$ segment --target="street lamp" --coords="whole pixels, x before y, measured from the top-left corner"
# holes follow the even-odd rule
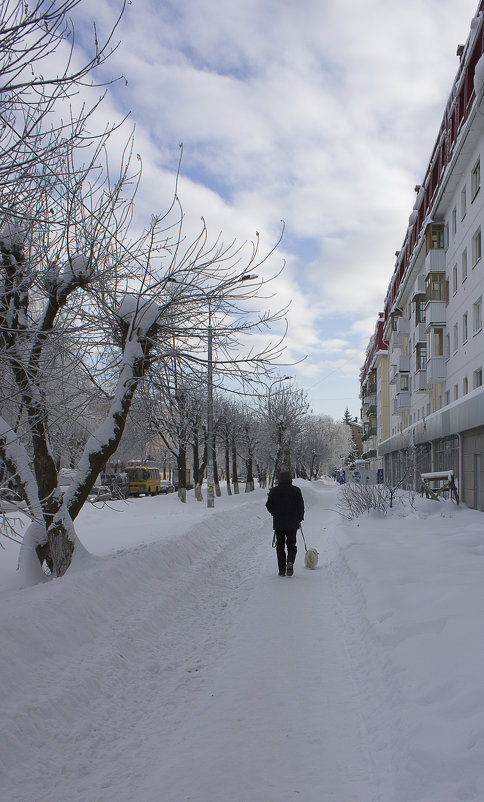
[[[215,293],[200,290],[206,299],[208,304],[207,354],[207,507],[214,508],[214,459],[215,453],[214,436],[213,413],[213,339],[212,316],[212,300],[217,297]],[[255,274],[241,274],[227,281],[223,286],[223,290],[240,282],[257,279],[259,277]],[[170,277],[165,281],[176,284],[182,284],[176,278]]]
[[[214,442],[213,419],[213,374],[212,345],[213,335],[212,331],[211,310],[211,300],[209,296],[208,301],[208,342],[207,365],[207,447],[208,451],[207,456],[207,508],[214,508]]]
[[[289,380],[293,378],[292,376],[286,376],[273,381],[268,387],[268,407],[269,417],[271,413],[271,391],[273,386],[278,383]]]
[[[213,410],[213,336],[211,311],[211,306],[212,296],[207,292],[208,308],[207,354],[207,460],[207,508],[213,508],[215,503],[214,482],[214,460],[215,454],[214,433]],[[235,278],[233,283],[257,279],[259,276],[252,274],[244,274]]]

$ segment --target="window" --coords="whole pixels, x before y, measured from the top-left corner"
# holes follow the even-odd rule
[[[461,265],[462,263],[462,282],[464,282],[467,278],[467,249],[464,249],[462,256]]]
[[[450,390],[447,390],[445,393],[445,405],[449,405],[450,403]]]
[[[473,308],[473,334],[478,333],[482,328],[482,296],[480,296],[478,300],[474,303]]]
[[[457,228],[457,211],[455,206],[452,211],[451,221],[451,225],[452,235],[455,236]]]
[[[466,187],[465,185],[461,191],[461,217],[462,221],[465,218],[466,214]]]
[[[480,226],[474,235],[472,239],[472,263],[473,269],[481,257],[481,229]]]
[[[439,327],[435,327],[432,331],[431,350],[431,356],[444,356],[444,332],[443,328]]]
[[[453,330],[453,352],[456,353],[458,349],[458,325],[454,323]]]
[[[468,379],[469,378],[465,377],[463,379],[463,395],[466,395],[468,392]]]
[[[462,321],[462,338],[463,342],[466,342],[468,338],[468,314],[467,312],[463,314]]]
[[[454,476],[458,476],[459,470],[459,441],[457,435],[435,440],[433,444],[434,462],[433,469],[439,471],[453,469]]]
[[[458,279],[457,274],[457,265],[454,265],[453,269],[452,270],[452,290],[454,296],[457,292]]]
[[[458,384],[455,384],[454,387],[454,400],[458,400],[459,395],[459,391]]]
[[[432,223],[427,226],[425,234],[426,236],[426,254],[431,250],[444,248],[444,225]]]
[[[425,316],[426,298],[423,296],[419,296],[415,303],[415,310],[416,326],[420,323],[425,323]]]
[[[478,159],[474,167],[471,172],[471,202],[473,201],[478,192],[480,188],[480,159]]]
[[[416,367],[417,371],[426,370],[427,358],[427,348],[426,343],[418,343],[416,347]]]
[[[399,378],[399,387],[400,391],[409,391],[409,375],[407,374],[401,374]]]
[[[448,301],[448,283],[445,276],[445,273],[429,273],[426,279],[426,301]]]
[[[477,369],[473,372],[473,389],[475,389],[481,386],[482,386],[482,367]]]

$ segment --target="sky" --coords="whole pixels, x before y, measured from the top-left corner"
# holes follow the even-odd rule
[[[143,161],[143,178],[136,209],[146,218],[169,205],[174,189],[175,172],[183,142],[183,160],[179,193],[189,225],[195,229],[203,214],[213,240],[222,231],[225,240],[251,241],[259,231],[262,251],[270,251],[285,227],[282,242],[264,269],[264,279],[286,267],[271,285],[273,310],[291,303],[287,314],[288,332],[280,375],[291,375],[306,393],[313,412],[341,419],[347,407],[354,417],[359,416],[359,372],[394,268],[395,252],[401,248],[415,199],[414,187],[422,182],[458,66],[457,46],[466,41],[477,0],[319,0],[131,0],[115,36],[121,44],[109,62],[109,71],[126,77],[112,86],[103,109],[112,121],[130,113],[127,126],[135,125],[136,149]],[[88,42],[95,18],[99,39],[120,6],[119,0],[84,0],[76,24],[80,44]]]
[[[74,563],[61,579],[30,585],[25,582],[27,571],[16,572],[19,544],[2,538],[5,550],[0,549],[0,674],[2,681],[0,784],[3,799],[12,802],[161,802],[409,802],[481,802],[484,798],[484,608],[482,512],[400,493],[386,515],[369,512],[349,521],[337,514],[343,490],[333,483],[297,481],[305,501],[304,532],[308,547],[319,550],[317,570],[306,570],[300,534],[293,577],[279,577],[264,489],[227,497],[224,487],[212,510],[196,501],[192,490],[185,505],[174,494],[99,505],[84,504],[75,527],[88,553],[76,548]]]

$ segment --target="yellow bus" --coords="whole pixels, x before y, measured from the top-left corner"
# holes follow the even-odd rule
[[[161,482],[161,474],[159,469],[155,466],[143,465],[138,465],[131,467],[126,467],[125,472],[127,473],[129,482],[129,495],[136,496],[142,494],[154,496],[160,492]]]

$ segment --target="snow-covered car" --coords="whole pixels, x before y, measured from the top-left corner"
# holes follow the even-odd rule
[[[100,478],[103,485],[109,486],[114,498],[126,499],[129,495],[129,480],[126,473],[114,473],[112,474],[102,474]]]
[[[0,489],[0,512],[11,512],[26,508],[26,503],[22,497],[17,492],[5,487]]]
[[[159,493],[162,494],[166,494],[171,493],[175,491],[175,487],[170,480],[161,480],[160,484]]]
[[[94,485],[90,492],[88,496],[88,500],[92,503],[106,501],[112,499],[113,495],[111,490],[108,486],[104,485]]]

